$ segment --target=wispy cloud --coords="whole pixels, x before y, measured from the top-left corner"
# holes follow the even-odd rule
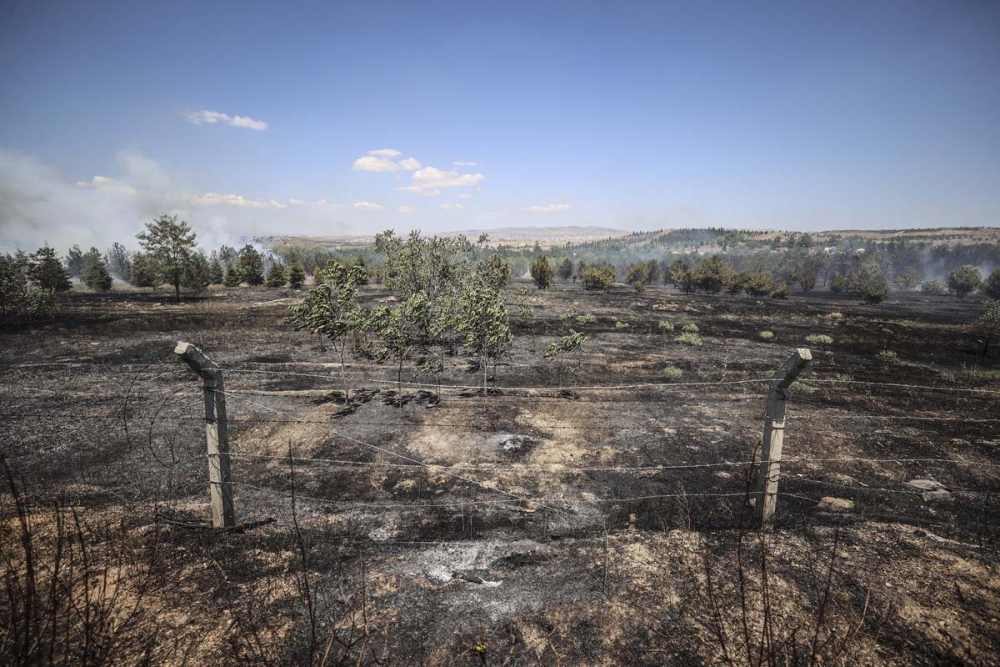
[[[353,202],[353,207],[358,210],[369,211],[383,211],[385,207],[379,204],[367,201]]]
[[[275,200],[263,201],[248,199],[238,194],[223,194],[215,192],[207,192],[202,195],[190,198],[191,204],[206,206],[229,206],[245,208],[268,209],[282,210],[288,206]]]
[[[421,163],[412,157],[401,160],[393,160],[403,154],[399,150],[386,148],[367,151],[368,155],[356,159],[352,165],[352,169],[356,171],[381,172],[393,172],[401,170],[412,171],[421,168]]]
[[[196,125],[217,124],[221,123],[229,126],[261,131],[268,128],[268,124],[263,121],[256,120],[248,116],[231,116],[221,112],[209,110],[202,110],[187,112],[183,114],[188,121]]]
[[[521,208],[521,211],[539,213],[556,213],[571,210],[572,207],[568,204],[551,204],[549,205],[534,205]]]
[[[466,167],[477,166],[481,163],[473,161],[454,161],[452,164],[457,167]]]
[[[468,174],[461,174],[456,171],[444,171],[430,166],[416,171],[412,175],[412,185],[399,188],[399,190],[430,196],[439,195],[442,188],[463,187],[471,187],[476,185],[486,178],[482,173]]]
[[[413,207],[404,205],[398,207],[397,211],[400,213],[406,214],[414,212],[416,209]]]
[[[441,210],[449,210],[453,211],[458,210],[464,210],[465,207],[464,204],[447,202],[440,205]]]
[[[453,196],[457,199],[468,199],[473,197],[474,196],[470,193],[458,193]]]

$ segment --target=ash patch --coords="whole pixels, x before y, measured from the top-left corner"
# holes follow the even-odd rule
[[[537,447],[539,443],[538,439],[530,436],[513,434],[502,432],[497,437],[497,452],[502,456],[508,459],[519,460],[523,458]]]

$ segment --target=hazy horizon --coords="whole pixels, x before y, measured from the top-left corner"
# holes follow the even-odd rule
[[[596,3],[532,3],[498,13],[444,2],[411,7],[390,3],[330,7],[173,4],[13,2],[0,8],[0,121],[0,248],[131,243],[144,223],[166,212],[188,220],[208,246],[256,234],[367,235],[386,229],[438,232],[511,227],[597,226],[629,231],[706,226],[801,231],[1000,225],[1000,78],[1000,5],[976,2],[847,2],[834,5],[634,3],[612,9]]]

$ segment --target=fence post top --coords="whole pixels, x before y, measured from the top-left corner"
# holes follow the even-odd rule
[[[199,348],[189,343],[179,341],[173,351],[194,370],[205,379],[214,378],[220,368],[206,356],[202,352]]]

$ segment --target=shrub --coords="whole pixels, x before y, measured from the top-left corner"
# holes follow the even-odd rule
[[[944,292],[944,288],[940,281],[932,279],[933,280],[924,281],[920,289],[925,293],[939,295]]]
[[[669,366],[663,369],[663,376],[667,379],[671,380],[675,380],[679,379],[683,376],[683,372],[681,369],[674,366]]]
[[[774,333],[770,331],[761,331],[759,335],[761,339],[766,340],[770,340],[774,338]]]
[[[978,268],[972,265],[963,265],[950,272],[947,278],[948,288],[956,293],[959,298],[963,298],[978,289],[982,283],[982,277]]]
[[[703,345],[703,341],[698,334],[690,332],[685,332],[675,338],[675,341],[679,343],[686,344],[699,347]]]
[[[885,370],[887,368],[899,362],[899,358],[896,352],[889,350],[882,350],[877,354],[877,358]]]
[[[608,290],[613,285],[617,275],[615,268],[610,263],[597,266],[589,266],[584,269],[582,273],[582,278],[584,289],[589,291]]]
[[[660,321],[658,324],[658,329],[662,331],[669,332],[674,330],[674,326],[671,322],[667,321]]]
[[[840,312],[836,311],[827,315],[827,319],[828,318],[832,320],[838,320],[843,319],[844,315]]]
[[[83,281],[88,288],[101,292],[106,292],[111,290],[113,286],[113,279],[105,261],[99,254],[97,256],[88,260],[83,275]]]
[[[533,262],[530,268],[530,274],[535,284],[538,289],[546,289],[550,286],[554,273],[546,256],[541,255]]]
[[[696,334],[700,331],[698,327],[695,323],[688,323],[683,325],[681,329],[682,332]]]
[[[774,283],[773,279],[765,273],[761,272],[754,272],[745,275],[743,283],[744,290],[750,295],[756,297],[760,297],[768,295],[772,291]]]
[[[616,321],[614,325],[616,330],[621,330],[629,328],[629,324],[625,322],[620,321]]]
[[[642,281],[636,281],[631,284],[633,288],[636,293],[641,293],[645,292],[646,288],[646,283]]]
[[[790,295],[791,289],[787,282],[779,282],[775,287],[771,293],[772,298],[784,300]]]
[[[596,321],[596,316],[591,313],[583,313],[578,315],[575,318],[578,323],[586,324]]]
[[[806,337],[806,341],[811,344],[818,345],[828,345],[833,343],[833,339],[827,335],[817,334],[813,334]]]
[[[862,297],[866,303],[875,304],[879,303],[889,296],[889,285],[882,271],[875,264],[866,264],[849,275],[849,283]]]
[[[301,288],[305,281],[306,277],[304,269],[301,263],[296,259],[290,265],[288,273],[288,279],[290,287],[294,289],[298,289]]]
[[[579,313],[578,312],[575,307],[563,313],[559,316],[561,321],[567,321],[576,318]]]
[[[1000,268],[993,271],[983,282],[982,287],[982,291],[988,296],[993,299],[1000,299]]]
[[[847,278],[837,270],[832,275],[830,281],[830,290],[835,293],[840,293],[846,291],[848,284]]]

